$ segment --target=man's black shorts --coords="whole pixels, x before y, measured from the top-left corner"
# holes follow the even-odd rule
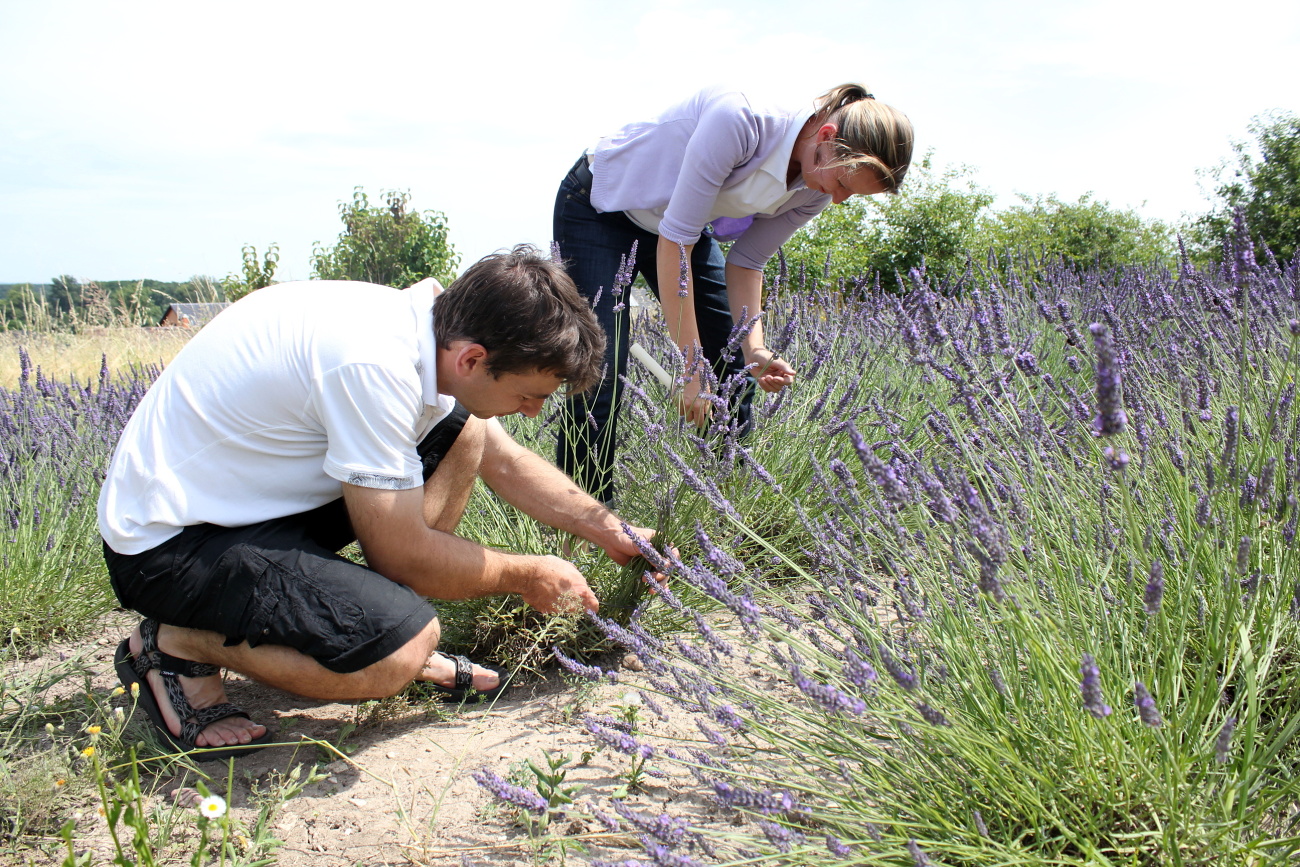
[[[342,498],[311,511],[238,528],[196,524],[155,548],[137,555],[121,555],[104,546],[112,585],[122,605],[167,624],[215,632],[226,636],[228,647],[242,642],[288,646],[314,658],[331,671],[346,673],[359,670],[386,658],[416,636],[437,614],[430,602],[415,592],[337,554],[356,539]],[[456,440],[469,415],[459,403],[421,442],[418,447],[426,482]]]

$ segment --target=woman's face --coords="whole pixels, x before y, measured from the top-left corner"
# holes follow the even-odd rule
[[[887,186],[878,173],[869,169],[853,170],[845,166],[826,167],[832,160],[832,148],[830,144],[837,131],[837,126],[827,123],[817,130],[807,146],[809,152],[801,164],[803,181],[808,188],[831,196],[834,204],[840,204],[852,195],[871,195],[887,192]]]
[[[830,168],[815,168],[803,174],[805,185],[814,190],[831,196],[835,204],[841,203],[852,195],[873,195],[885,192],[887,188],[884,182],[877,173],[868,169],[852,171],[845,166]]]

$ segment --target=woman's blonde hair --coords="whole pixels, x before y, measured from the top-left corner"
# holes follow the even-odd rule
[[[849,83],[835,87],[820,97],[814,122],[818,127],[828,122],[836,125],[838,130],[832,145],[835,152],[829,167],[847,167],[852,171],[871,169],[881,177],[888,193],[897,193],[910,163],[913,146],[913,128],[907,116],[893,107],[880,102],[861,84]]]

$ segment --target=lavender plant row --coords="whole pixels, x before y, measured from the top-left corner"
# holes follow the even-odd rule
[[[38,643],[57,635],[82,631],[109,607],[111,596],[103,570],[95,517],[95,502],[109,455],[129,414],[159,371],[154,368],[136,370],[114,377],[104,363],[96,383],[53,382],[32,366],[26,352],[20,348],[21,374],[16,389],[0,388],[0,506],[5,524],[0,564],[0,628],[23,644]]]
[[[989,282],[958,297],[914,271],[909,294],[849,303],[828,287],[784,294],[768,315],[768,340],[800,369],[799,385],[764,404],[759,433],[737,442],[721,401],[712,437],[699,437],[668,418],[662,394],[631,384],[630,409],[646,432],[646,448],[632,448],[625,485],[653,497],[681,556],[643,553],[675,575],[670,589],[642,606],[627,625],[603,622],[610,639],[637,652],[656,692],[694,714],[700,739],[660,751],[748,823],[719,829],[649,812],[622,825],[644,841],[643,863],[1288,864],[1298,851],[1293,818],[1300,706],[1296,685],[1300,563],[1295,547],[1300,417],[1294,407],[1300,310],[1297,263],[1257,262],[1241,226],[1217,271],[1055,273],[1030,284]],[[638,339],[671,356],[660,328],[642,325]],[[665,635],[654,627],[667,615],[685,630]],[[578,663],[573,670],[598,678],[617,676]]]

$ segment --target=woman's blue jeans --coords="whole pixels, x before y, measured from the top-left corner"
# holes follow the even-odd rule
[[[606,335],[605,371],[600,383],[587,393],[564,402],[556,464],[596,498],[609,503],[614,497],[613,468],[617,447],[618,405],[627,365],[630,309],[626,308],[626,289],[617,299],[612,292],[620,266],[636,244],[635,258],[625,278],[630,281],[639,273],[658,295],[660,289],[656,267],[657,235],[640,228],[621,212],[600,213],[590,203],[589,175],[580,169],[586,158],[563,180],[556,198],[553,220],[553,235],[568,272],[585,298],[593,302],[593,309]],[[734,324],[727,299],[724,258],[716,240],[705,234],[693,248],[691,264],[694,282],[694,304],[703,355],[712,363],[720,382],[741,374],[748,381],[736,391],[732,407],[732,422],[743,436],[751,426],[755,381],[744,372],[744,361],[738,352],[726,353]]]

